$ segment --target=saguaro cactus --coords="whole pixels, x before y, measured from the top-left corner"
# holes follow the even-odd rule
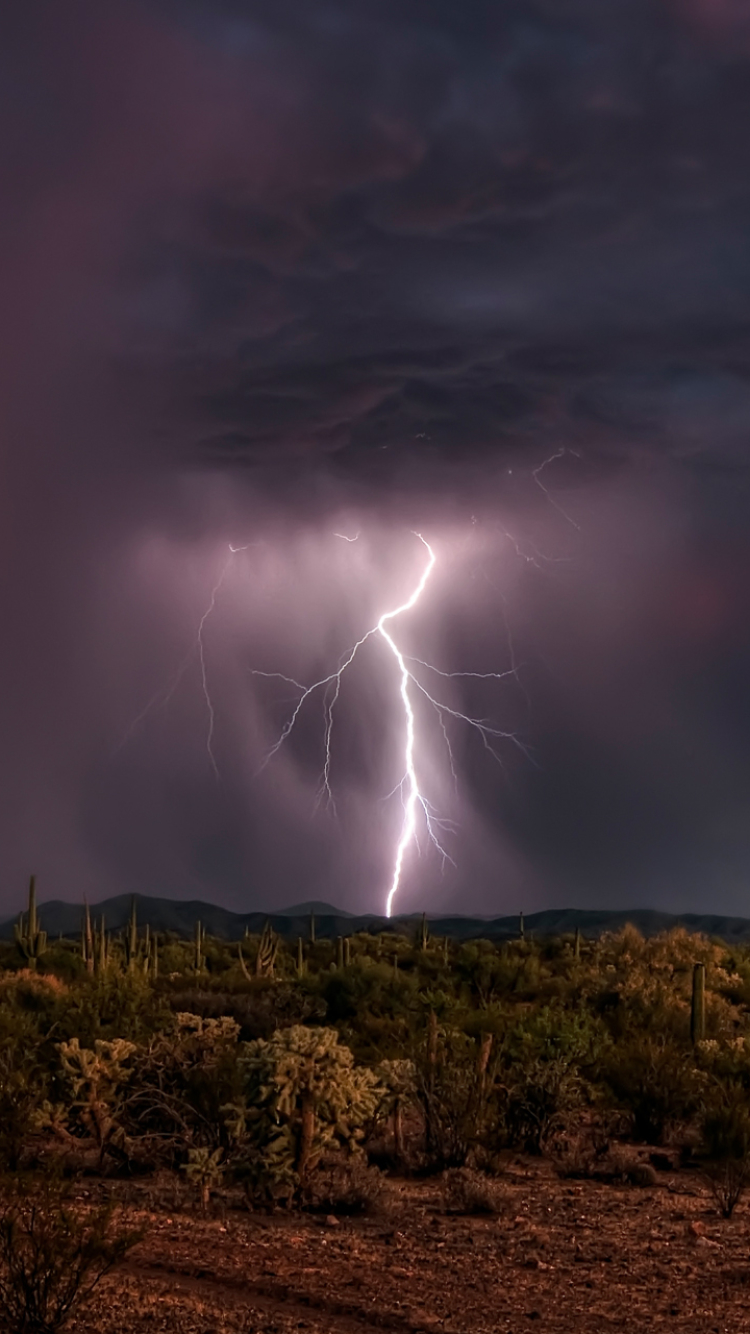
[[[205,964],[204,952],[205,940],[205,933],[199,920],[195,922],[194,939],[194,968],[196,973],[200,973],[204,970]]]
[[[47,933],[41,930],[36,908],[36,893],[35,876],[31,875],[29,885],[28,916],[20,915],[19,920],[15,927],[15,941],[18,949],[30,969],[36,969],[39,961],[46,951],[47,945]]]
[[[101,974],[106,970],[109,958],[108,939],[105,926],[105,919],[103,914],[100,919],[100,927],[96,943],[95,952],[95,971]]]
[[[131,908],[129,921],[123,937],[127,970],[132,971],[136,965],[138,953],[138,940],[136,906],[135,896],[131,897]]]
[[[524,915],[522,911],[519,914],[519,935],[521,939],[525,939]]]
[[[426,913],[423,913],[418,936],[418,947],[420,951],[425,952],[428,948],[430,937],[429,931],[427,923]]]
[[[315,944],[316,940],[315,925],[315,918],[314,911],[311,909],[310,916],[310,925],[309,930],[310,936],[309,936],[311,944]]]
[[[265,977],[273,975],[279,944],[279,939],[273,932],[270,922],[266,922],[259,943],[255,964],[255,977]]]
[[[705,963],[695,963],[693,970],[691,1008],[691,1040],[694,1044],[705,1039]]]
[[[298,978],[301,978],[305,972],[305,962],[302,938],[298,936],[296,959],[296,970]]]
[[[158,942],[155,932],[150,941],[150,948],[144,962],[144,970],[150,973],[152,981],[156,981],[158,977],[159,967]]]
[[[86,968],[89,973],[93,973],[95,967],[94,944],[94,940],[88,902],[84,899],[84,918],[81,936],[81,954]]]

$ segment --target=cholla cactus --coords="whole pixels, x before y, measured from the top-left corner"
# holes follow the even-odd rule
[[[250,1042],[242,1065],[246,1083],[245,1105],[224,1109],[233,1113],[232,1129],[237,1137],[248,1132],[261,1156],[261,1168],[270,1180],[284,1185],[292,1195],[298,1186],[304,1190],[325,1149],[338,1143],[354,1150],[363,1134],[364,1126],[376,1113],[384,1092],[377,1075],[367,1068],[356,1066],[352,1052],[340,1042],[338,1033],[332,1029],[313,1029],[299,1025],[277,1031],[270,1039]]]
[[[188,1161],[181,1166],[188,1180],[200,1189],[201,1208],[204,1213],[209,1203],[211,1189],[221,1183],[226,1164],[222,1161],[224,1150],[220,1147],[212,1151],[206,1147],[189,1148],[188,1155]]]
[[[47,935],[41,928],[36,909],[36,895],[35,876],[31,875],[29,884],[28,917],[21,914],[14,930],[16,946],[30,969],[37,969],[39,960],[47,950]]]
[[[120,1090],[130,1077],[130,1071],[124,1068],[125,1063],[136,1049],[135,1044],[123,1039],[110,1041],[96,1040],[93,1049],[81,1047],[77,1037],[58,1044],[63,1071],[69,1083],[72,1095],[72,1110],[89,1137],[89,1143],[98,1147],[101,1166],[108,1145],[118,1137],[123,1138],[117,1119]]]
[[[175,1016],[175,1031],[180,1040],[192,1038],[199,1039],[210,1048],[221,1042],[236,1042],[240,1031],[239,1024],[230,1016],[225,1015],[214,1018],[207,1018],[188,1012],[178,1012]]]

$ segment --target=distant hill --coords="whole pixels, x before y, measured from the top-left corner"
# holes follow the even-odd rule
[[[276,910],[274,916],[291,917],[309,916],[311,912],[320,915],[348,918],[355,915],[321,901],[307,901],[290,907]]]
[[[274,912],[237,913],[199,900],[182,901],[135,895],[138,923],[160,932],[172,932],[185,938],[193,934],[196,921],[200,920],[208,934],[228,940],[239,940],[247,929],[252,933],[260,932],[267,920],[281,937],[292,940],[309,935],[310,911],[314,911],[317,938],[329,938],[364,931],[412,934],[420,913],[387,919],[377,914],[354,915],[322,902],[304,903]],[[594,938],[630,922],[648,937],[678,926],[732,943],[750,941],[750,919],[707,914],[672,915],[649,909],[602,911],[567,909],[552,909],[524,916],[525,934],[539,938],[573,933],[577,927],[584,937]],[[430,934],[459,940],[476,939],[508,939],[518,936],[519,918],[516,914],[492,919],[466,916],[429,916]],[[39,910],[43,928],[52,936],[76,937],[81,930],[83,906],[54,900],[41,904]],[[90,906],[91,916],[97,920],[104,915],[106,928],[117,931],[124,927],[130,915],[132,895],[121,895]],[[15,917],[0,926],[0,939],[12,938]]]

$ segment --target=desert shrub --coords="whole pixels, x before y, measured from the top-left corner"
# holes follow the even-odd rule
[[[600,1021],[585,1011],[570,1012],[562,1007],[544,1006],[516,1024],[504,1040],[498,1090],[503,1134],[507,1145],[538,1154],[570,1110],[588,1105],[592,1096],[587,1077],[607,1046],[606,1033]]]
[[[423,1113],[425,1132],[425,1166],[432,1171],[464,1166],[472,1149],[489,1119],[490,1109],[481,1092],[482,1079],[478,1069],[479,1054],[477,1044],[471,1037],[459,1030],[446,1025],[438,1026],[434,1013],[424,1038],[415,1049],[416,1094]]]
[[[468,1215],[497,1215],[504,1210],[506,1201],[502,1189],[497,1182],[490,1177],[466,1167],[447,1169],[443,1174],[441,1181],[443,1209],[446,1213]]]
[[[243,1176],[250,1195],[290,1199],[306,1195],[312,1175],[324,1154],[339,1146],[356,1150],[378,1110],[383,1091],[373,1071],[356,1065],[352,1054],[333,1029],[313,1029],[295,1026],[278,1031],[269,1039],[248,1043],[240,1063],[244,1081],[243,1095],[224,1109],[226,1123],[236,1148],[237,1172]]]
[[[181,1013],[173,1017],[169,1027],[136,1052],[133,1058],[133,1076],[122,1113],[129,1155],[147,1165],[162,1163],[173,1166],[195,1148],[228,1149],[231,1141],[223,1111],[225,1104],[240,1096],[242,1081],[239,1063],[238,1024],[229,1017],[205,1018],[189,1013]]]
[[[750,1183],[750,1111],[745,1090],[741,1086],[730,1084],[713,1089],[708,1099],[701,1126],[702,1148],[705,1158],[702,1168],[722,1217],[729,1219]]]
[[[348,967],[324,974],[309,985],[318,986],[320,999],[325,1007],[327,1023],[337,1028],[343,1041],[355,1052],[357,1059],[373,1063],[383,1057],[397,1056],[407,1040],[418,993],[418,979],[415,973],[404,968],[395,971],[392,965],[362,956],[356,958]]]
[[[10,1023],[6,1022],[11,1016],[0,1013],[0,1170],[16,1170],[20,1163],[34,1117],[46,1096],[48,1080],[47,1073],[40,1059],[39,1044],[34,1023],[26,1015],[13,1015]]]
[[[369,1165],[360,1154],[348,1158],[322,1161],[311,1180],[306,1201],[307,1207],[317,1212],[346,1215],[373,1214],[381,1212],[387,1207],[388,1191],[387,1183],[379,1170]]]
[[[601,1076],[615,1101],[628,1115],[631,1133],[637,1142],[662,1145],[671,1131],[692,1119],[699,1110],[706,1078],[696,1066],[692,1052],[664,1039],[646,1034],[633,1037],[616,1045],[601,1063]]]
[[[561,1118],[554,1130],[548,1137],[545,1144],[545,1151],[559,1176],[564,1179],[607,1179],[611,1167],[613,1143],[624,1128],[620,1114],[597,1112],[585,1116],[575,1113]]]
[[[202,1018],[218,1019],[225,1016],[233,1019],[238,1026],[240,1039],[244,1041],[269,1037],[276,1029],[302,1023],[319,1022],[326,1018],[326,1005],[323,999],[289,983],[278,983],[266,978],[258,978],[249,983],[243,982],[244,991],[224,992],[202,991],[194,988],[188,991],[183,990],[170,996],[170,1003],[175,1012],[190,1012]]]
[[[52,1334],[62,1328],[76,1310],[84,1307],[101,1279],[140,1240],[143,1232],[127,1231],[118,1226],[117,1212],[111,1204],[79,1214],[70,1203],[70,1189],[51,1179],[27,1189],[27,1183],[16,1183],[6,1189],[0,1209],[0,1330],[5,1334]]]
[[[101,976],[91,977],[87,974],[81,983],[73,988],[60,1000],[55,1016],[57,1040],[78,1038],[82,1046],[93,1048],[95,1041],[121,1039],[137,1043],[147,1042],[153,1035],[170,1024],[171,1014],[165,1000],[139,971],[120,972],[113,964]]]
[[[563,1057],[554,1057],[543,1060],[537,1059],[507,1073],[508,1082],[501,1087],[502,1099],[502,1120],[504,1139],[508,1146],[518,1148],[532,1154],[540,1154],[563,1114],[581,1099],[582,1084],[579,1075]]]

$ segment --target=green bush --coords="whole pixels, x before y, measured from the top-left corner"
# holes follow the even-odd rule
[[[692,1050],[682,1048],[665,1038],[645,1034],[617,1043],[601,1062],[601,1076],[616,1105],[629,1115],[632,1136],[638,1142],[660,1145],[664,1143],[670,1132],[688,1122],[698,1114],[706,1082],[703,1073],[697,1068]]]

